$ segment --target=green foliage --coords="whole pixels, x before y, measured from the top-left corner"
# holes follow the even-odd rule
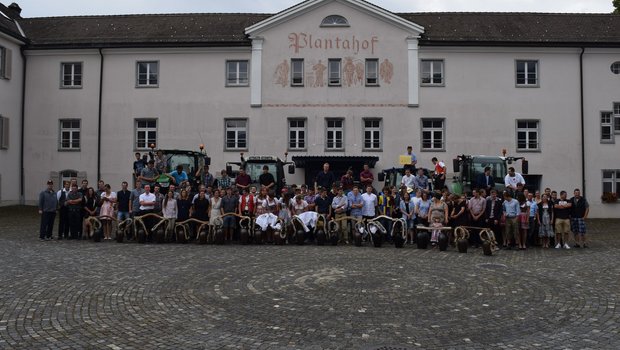
[[[612,3],[614,7],[614,9],[613,13],[616,14],[620,14],[620,0],[613,0]]]

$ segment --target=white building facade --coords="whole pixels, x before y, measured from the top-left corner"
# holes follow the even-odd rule
[[[602,202],[602,192],[620,193],[620,147],[615,143],[620,130],[620,17],[611,15],[505,14],[396,14],[360,0],[308,0],[275,15],[213,14],[68,17],[26,19],[12,18],[23,30],[23,42],[0,41],[0,46],[11,46],[15,73],[25,59],[25,88],[22,93],[21,80],[0,80],[0,114],[11,116],[11,146],[0,153],[10,168],[2,166],[2,205],[19,202],[33,203],[46,179],[87,178],[91,183],[101,178],[117,188],[123,180],[131,181],[133,153],[147,151],[151,143],[166,149],[194,149],[202,142],[211,158],[211,172],[224,168],[226,162],[238,160],[240,151],[250,155],[287,155],[301,160],[304,167],[286,178],[288,183],[307,183],[327,160],[340,172],[350,166],[359,171],[364,160],[372,160],[375,171],[398,166],[398,157],[411,144],[421,166],[430,168],[432,156],[450,163],[459,154],[500,155],[503,148],[511,155],[527,157],[531,173],[542,174],[542,186],[570,192],[583,187],[591,206],[591,217],[620,217],[619,205]],[[23,158],[20,154],[19,125],[24,121]]]

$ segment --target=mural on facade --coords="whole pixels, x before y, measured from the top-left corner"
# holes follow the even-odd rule
[[[327,66],[324,65],[320,59],[317,63],[313,65],[314,77],[314,84],[311,86],[318,87],[322,87],[325,85],[324,82],[325,81],[324,77]]]
[[[387,84],[391,84],[391,80],[393,76],[393,72],[394,68],[392,63],[386,58],[380,65],[380,70],[379,74],[382,81]]]
[[[282,87],[286,87],[288,85],[289,73],[289,65],[288,60],[284,59],[281,63],[278,64],[274,73],[275,83],[277,85],[282,85]]]

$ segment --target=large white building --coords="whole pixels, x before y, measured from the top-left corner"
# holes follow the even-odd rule
[[[114,187],[131,178],[133,151],[145,151],[151,142],[162,148],[195,149],[203,142],[212,161],[211,170],[221,170],[227,161],[238,161],[239,153],[295,157],[301,169],[287,179],[290,184],[309,180],[327,159],[337,171],[352,166],[357,169],[369,159],[377,170],[396,166],[407,145],[412,145],[420,163],[430,168],[434,155],[449,164],[457,154],[499,155],[502,149],[529,160],[530,173],[542,174],[542,186],[570,192],[576,187],[583,188],[590,203],[592,217],[620,217],[619,206],[602,202],[602,192],[620,193],[620,147],[614,140],[620,133],[620,16],[600,14],[468,13],[393,13],[362,0],[309,0],[275,14],[191,14],[21,18],[19,6],[0,6],[0,49],[2,53],[0,88],[0,112],[3,130],[0,151],[0,204],[33,203],[46,180],[72,176],[93,180],[104,179]]]

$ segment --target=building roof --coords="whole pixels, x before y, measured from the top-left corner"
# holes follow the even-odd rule
[[[35,49],[58,48],[116,47],[213,46],[250,46],[250,41],[244,33],[245,29],[272,16],[268,14],[203,13],[199,14],[127,15],[29,18],[18,21],[30,42],[29,48]],[[420,40],[420,45],[529,46],[601,46],[620,47],[620,16],[609,14],[562,14],[540,13],[397,13],[400,17],[423,26],[425,31]]]
[[[14,19],[19,17],[19,13],[12,9],[7,7],[0,3],[0,32],[1,32],[21,41],[24,42],[26,41],[24,37],[21,34],[18,26]]]

